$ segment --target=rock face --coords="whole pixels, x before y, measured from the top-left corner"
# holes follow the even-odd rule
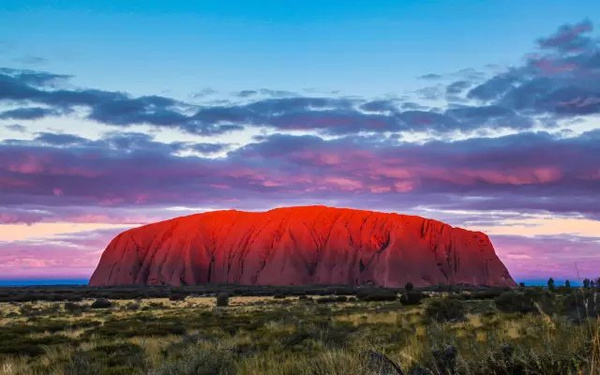
[[[266,212],[217,211],[177,218],[140,227],[123,232],[110,242],[89,282],[90,286],[123,285],[190,285],[210,283],[261,285],[343,284],[357,285],[370,284],[391,287],[403,286],[408,280],[417,286],[444,284],[462,284],[496,286],[514,286],[515,282],[497,256],[489,239],[485,234],[452,227],[437,221],[414,216],[318,206],[273,209]]]

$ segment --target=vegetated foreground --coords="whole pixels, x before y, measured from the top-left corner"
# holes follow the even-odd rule
[[[265,212],[246,212],[234,210],[216,211],[176,218],[128,230],[115,237],[105,250],[95,271],[90,279],[90,286],[131,285],[195,285],[223,283],[246,285],[301,285],[322,284],[373,285],[388,287],[400,287],[409,281],[418,286],[463,284],[493,286],[516,286],[515,282],[496,254],[488,237],[483,233],[453,227],[438,221],[415,216],[322,206],[281,207]]]
[[[192,289],[178,288],[101,289],[69,287],[0,289],[0,364],[15,374],[370,374],[599,374],[600,350],[599,292],[592,288],[581,289],[561,288],[551,292],[540,288],[500,289],[478,289],[412,290],[412,284],[405,289],[330,287],[287,287],[281,288],[217,286]]]

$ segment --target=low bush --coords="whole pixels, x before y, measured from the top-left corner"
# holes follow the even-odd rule
[[[572,322],[582,322],[588,319],[594,319],[600,316],[600,294],[594,291],[584,290],[576,290],[564,297],[560,306],[559,311],[562,314],[568,317]]]
[[[340,296],[330,296],[320,297],[316,299],[316,302],[321,304],[328,303],[339,303],[348,302],[349,298],[346,296],[342,295]]]
[[[432,299],[425,309],[425,313],[428,318],[440,322],[452,322],[464,320],[465,314],[463,303],[459,300],[451,298]]]
[[[235,356],[231,351],[221,349],[205,348],[198,346],[192,346],[183,353],[180,358],[175,361],[169,362],[164,365],[153,373],[159,375],[212,375],[231,374],[235,373]]]
[[[423,293],[418,291],[407,291],[406,293],[402,294],[400,298],[400,302],[404,305],[417,305],[421,303],[421,301],[427,296]]]
[[[517,291],[512,291],[510,292],[504,292],[494,299],[495,306],[501,311],[515,313],[520,313],[524,314],[538,311],[535,305],[536,300],[535,295],[527,294],[523,292]]]
[[[216,306],[221,307],[225,307],[229,305],[229,295],[225,293],[221,293],[217,295],[216,300]]]
[[[96,299],[91,305],[90,308],[95,309],[108,308],[112,307],[112,302],[105,298],[98,298],[100,299]]]
[[[55,334],[51,336],[41,337],[31,337],[23,333],[18,333],[19,331],[12,332],[8,331],[11,328],[3,328],[6,332],[0,332],[0,355],[6,354],[10,355],[31,356],[38,356],[44,354],[45,350],[48,346],[66,344],[75,342],[74,340],[61,334]]]
[[[319,297],[315,299],[316,303],[320,304],[331,303],[337,302],[336,301],[336,297],[330,296],[327,296],[323,297]]]
[[[511,290],[503,289],[489,289],[491,290],[476,291],[469,293],[462,293],[463,299],[468,300],[487,300],[494,299],[501,295],[501,294]]]
[[[22,316],[29,317],[37,317],[45,315],[52,315],[60,313],[60,304],[52,304],[48,306],[44,307],[36,307],[26,304],[28,305],[23,305],[19,308],[19,312]]]
[[[183,301],[186,299],[187,295],[187,294],[181,292],[171,291],[169,295],[169,300],[172,301]]]
[[[119,343],[113,344],[100,345],[88,350],[81,350],[75,351],[66,367],[66,374],[145,374],[146,364],[144,351],[140,346],[130,343]]]
[[[136,311],[140,309],[140,304],[137,302],[129,302],[125,307],[126,310],[131,311]]]
[[[358,291],[356,296],[359,300],[368,302],[375,301],[395,301],[398,297],[397,292],[393,290],[379,289],[367,289]]]
[[[186,328],[179,319],[164,319],[160,320],[156,319],[147,319],[143,316],[135,318],[114,320],[106,321],[103,325],[85,333],[85,337],[90,337],[94,335],[110,338],[128,338],[138,336],[165,336],[185,333]]]
[[[82,306],[76,303],[72,302],[66,302],[64,305],[64,309],[65,311],[73,314],[73,313],[77,313],[82,311]]]

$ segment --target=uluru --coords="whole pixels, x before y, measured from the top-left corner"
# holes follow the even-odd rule
[[[399,287],[410,281],[417,286],[460,284],[483,286],[514,286],[515,282],[497,255],[489,238],[483,233],[457,228],[441,222],[416,216],[323,206],[304,206],[273,209],[265,212],[248,212],[233,210],[215,211],[176,218],[143,226],[122,232],[110,242],[89,282],[90,286],[143,285],[187,285],[210,284],[271,285],[312,285],[319,284],[374,285],[386,287]]]

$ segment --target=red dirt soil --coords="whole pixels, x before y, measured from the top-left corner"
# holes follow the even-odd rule
[[[515,282],[496,254],[490,240],[484,233],[455,228],[441,222],[414,216],[321,206],[276,208],[266,212],[218,211],[186,216],[147,225],[123,232],[110,242],[89,282],[90,286],[123,285],[192,285],[211,283],[254,285],[371,284],[388,287],[399,287],[410,281],[416,286],[447,284],[461,284],[495,286],[514,286]]]

